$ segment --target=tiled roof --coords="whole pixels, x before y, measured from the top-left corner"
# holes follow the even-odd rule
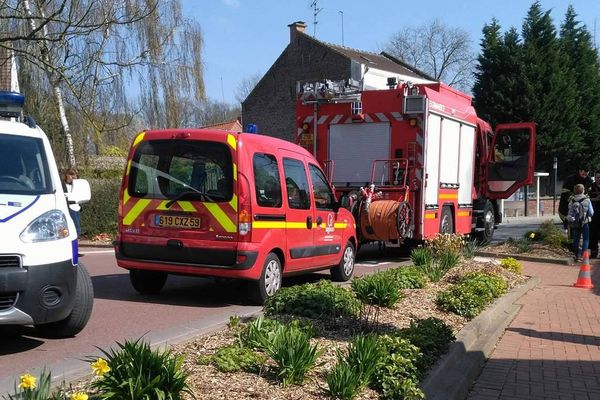
[[[437,80],[433,78],[415,68],[410,66],[401,60],[385,52],[379,53],[375,53],[359,50],[322,41],[319,40],[304,33],[301,33],[306,37],[319,43],[339,53],[348,58],[357,62],[371,67],[390,72],[425,79],[436,81]]]
[[[208,125],[202,126],[202,128],[206,128],[222,130],[233,132],[242,132],[243,130],[241,123],[237,120],[232,120],[234,121],[227,121],[215,124]]]

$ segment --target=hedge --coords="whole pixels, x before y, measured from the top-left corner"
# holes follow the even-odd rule
[[[103,233],[114,235],[117,229],[117,220],[118,198],[121,181],[120,179],[89,179],[91,190],[91,201],[82,205],[81,219],[82,235],[91,236]]]

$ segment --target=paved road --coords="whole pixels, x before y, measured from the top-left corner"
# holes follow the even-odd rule
[[[0,395],[12,390],[14,381],[23,372],[39,373],[42,366],[47,366],[60,381],[80,376],[88,371],[87,364],[80,359],[99,353],[95,346],[107,348],[116,342],[143,336],[152,343],[174,343],[218,327],[232,315],[246,315],[259,311],[260,307],[248,305],[245,298],[246,290],[241,282],[219,282],[209,279],[170,276],[164,289],[159,296],[141,296],[131,288],[127,272],[117,267],[112,249],[83,249],[85,256],[82,260],[88,269],[92,278],[95,293],[94,308],[90,321],[85,329],[77,337],[68,339],[48,339],[37,336],[32,328],[0,328]],[[367,246],[357,260],[356,274],[360,274],[397,265],[406,259],[399,258],[394,252],[379,252],[376,246]],[[284,280],[286,285],[316,280],[324,276],[329,277],[328,272]]]

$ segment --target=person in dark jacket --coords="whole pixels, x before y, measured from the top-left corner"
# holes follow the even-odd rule
[[[566,178],[562,187],[558,210],[559,212],[559,216],[563,222],[564,228],[567,229],[568,223],[566,219],[568,211],[569,200],[574,194],[574,187],[578,184],[582,184],[584,187],[584,193],[587,194],[591,189],[593,182],[589,174],[590,168],[585,165],[580,165],[576,173]]]
[[[590,252],[590,257],[594,258],[598,258],[598,243],[600,239],[600,212],[594,214],[590,226],[590,242],[589,246]],[[590,199],[595,210],[600,210],[600,171],[596,171],[594,179],[594,182],[589,193]]]

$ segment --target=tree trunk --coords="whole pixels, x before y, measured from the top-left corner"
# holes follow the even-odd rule
[[[68,166],[71,168],[76,168],[76,163],[72,138],[68,121],[66,115],[62,93],[60,86],[60,79],[49,69],[52,64],[45,45],[44,44],[44,39],[48,37],[47,29],[45,24],[42,29],[42,39],[40,49],[42,53],[43,60],[46,66],[44,69],[48,78],[50,84],[53,90],[54,96],[57,103],[61,123],[65,137],[65,142]],[[23,7],[30,20],[29,20],[32,31],[36,31],[37,28],[36,23],[31,11],[29,0],[23,0]],[[43,9],[39,9],[40,13],[44,18],[44,13]]]

